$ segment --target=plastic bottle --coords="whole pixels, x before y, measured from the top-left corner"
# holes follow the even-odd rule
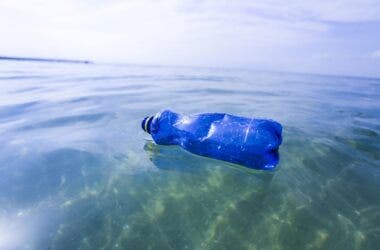
[[[221,113],[209,113],[187,116],[175,113],[169,110],[165,110],[153,116],[144,118],[141,125],[144,131],[151,135],[155,143],[163,145],[177,145],[192,153],[246,166],[250,168],[257,169],[272,170],[278,164],[279,158],[278,150],[282,140],[282,127],[279,123],[272,120],[247,118]]]

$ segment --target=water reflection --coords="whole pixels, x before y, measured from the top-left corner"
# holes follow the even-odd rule
[[[64,148],[47,152],[39,155],[28,155],[21,159],[1,168],[0,188],[8,192],[3,192],[1,197],[3,212],[0,228],[3,232],[1,246],[6,248],[67,249],[88,248],[125,249],[137,249],[156,248],[171,249],[218,248],[229,244],[239,248],[246,247],[248,241],[243,239],[249,235],[265,213],[266,209],[263,205],[268,193],[274,173],[269,173],[257,171],[250,173],[222,162],[193,155],[177,147],[165,147],[156,145],[150,142],[144,146],[157,169],[142,166],[139,158],[131,152],[111,157],[72,148]]]
[[[66,212],[62,223],[59,227],[52,241],[55,248],[74,248],[83,247],[98,248],[102,247],[111,248],[144,249],[152,248],[174,249],[215,248],[227,244],[232,244],[237,247],[244,247],[247,242],[239,238],[247,236],[252,229],[253,224],[257,222],[265,209],[262,205],[274,174],[259,172],[250,175],[239,170],[198,157],[172,147],[162,147],[149,143],[144,146],[150,153],[150,157],[158,169],[151,171],[132,174],[126,170],[120,170],[123,162],[114,163],[121,165],[111,172],[95,190],[93,194],[73,201],[63,206]],[[232,239],[230,235],[241,235],[237,238]],[[180,168],[188,164],[187,168]]]
[[[380,228],[379,101],[378,80],[234,71],[101,65],[69,65],[9,64],[3,63],[0,70],[11,77],[1,78],[3,90],[0,96],[0,249],[240,249],[379,249]],[[227,112],[247,116],[275,118],[284,124],[284,143],[280,150],[282,161],[275,172],[267,173],[191,154],[178,147],[159,146],[143,140],[144,135],[139,126],[142,117],[164,108],[172,108],[182,113]]]

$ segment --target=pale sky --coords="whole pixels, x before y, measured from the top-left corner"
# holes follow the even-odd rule
[[[97,62],[109,62],[147,64],[239,67],[263,70],[304,72],[351,75],[380,76],[380,0],[327,0],[295,1],[269,0],[265,1],[247,0],[118,0],[103,1],[96,0],[0,0],[0,55],[13,56],[54,57],[76,59],[88,59]]]

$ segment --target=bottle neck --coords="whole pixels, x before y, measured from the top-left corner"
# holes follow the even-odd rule
[[[144,120],[143,120],[141,125],[143,130],[148,133],[151,134],[151,124],[154,116],[147,116],[149,117],[145,117]]]

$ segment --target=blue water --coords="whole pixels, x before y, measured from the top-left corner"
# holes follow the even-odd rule
[[[0,249],[292,249],[380,249],[380,79],[260,72],[244,70],[121,65],[76,64],[0,61]],[[193,155],[175,146],[156,146],[140,127],[141,119],[165,108],[186,114],[209,112],[224,112],[245,116],[275,119],[283,124],[283,144],[280,149],[280,164],[275,172],[249,171],[243,167]]]

